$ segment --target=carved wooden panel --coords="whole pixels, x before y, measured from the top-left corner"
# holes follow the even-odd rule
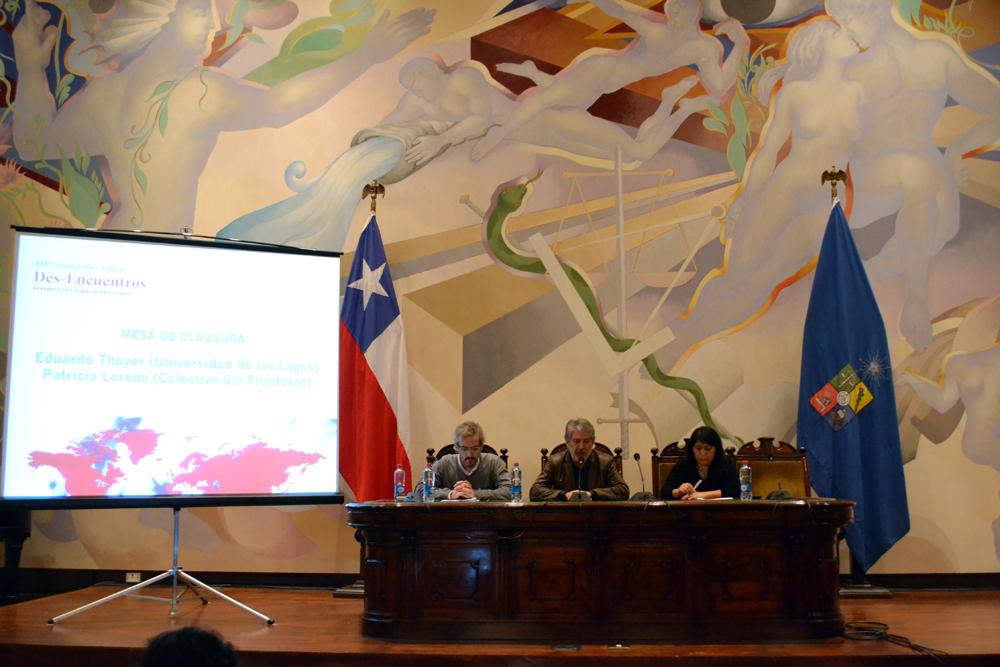
[[[683,611],[685,606],[685,574],[686,564],[684,543],[665,543],[651,542],[644,544],[632,544],[616,545],[608,554],[607,583],[610,609],[614,615],[644,617],[652,612],[667,613],[678,613]]]
[[[588,597],[587,554],[582,546],[553,548],[553,545],[520,545],[517,550],[514,568],[517,594],[518,610],[523,613],[564,613],[568,616],[586,615]]]
[[[421,613],[451,618],[457,613],[465,614],[477,610],[488,614],[492,609],[494,594],[492,546],[483,545],[479,546],[428,541],[418,547],[417,592],[417,602]]]
[[[783,560],[781,550],[777,547],[753,547],[725,545],[711,548],[709,594],[716,612],[728,613],[753,611],[757,613],[776,613],[780,611],[784,601],[783,572]]]

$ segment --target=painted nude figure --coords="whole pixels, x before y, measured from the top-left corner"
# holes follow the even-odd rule
[[[852,228],[864,227],[887,215],[896,214],[895,233],[878,255],[865,264],[873,278],[903,273],[904,290],[899,329],[914,349],[924,349],[932,339],[928,304],[928,277],[931,258],[957,233],[959,221],[958,187],[963,179],[961,161],[966,154],[1000,140],[1000,84],[961,53],[955,43],[942,35],[917,36],[893,19],[890,0],[826,0],[827,13],[847,31],[862,50],[847,63],[846,77],[864,87],[866,98],[861,121],[862,135],[853,147],[850,164],[855,191],[854,208],[849,221]],[[943,156],[935,145],[931,135],[949,97],[984,116],[947,146]]]
[[[640,7],[625,0],[593,0],[594,5],[610,16],[618,18],[633,28],[639,36],[622,50],[591,49],[581,54],[555,76],[543,76],[533,64],[504,65],[502,70],[531,78],[539,84],[523,92],[509,118],[478,141],[472,152],[473,159],[478,160],[490,153],[503,140],[513,136],[539,114],[552,109],[587,109],[603,94],[615,91],[643,78],[670,72],[689,65],[697,65],[699,79],[713,98],[723,97],[736,81],[738,64],[745,59],[750,41],[741,25],[733,20],[721,21],[715,28],[716,34],[725,34],[736,46],[722,63],[722,46],[719,41],[701,32],[699,25],[702,9],[700,0],[669,0],[662,13]]]
[[[58,109],[46,80],[46,68],[54,54],[55,27],[45,27],[49,17],[34,0],[26,0],[25,14],[12,34],[19,77],[13,120],[15,145],[22,160],[45,160],[81,154],[100,157],[113,209],[102,227],[109,229],[142,229],[148,231],[180,231],[193,225],[198,179],[222,132],[284,126],[320,106],[372,65],[388,59],[429,29],[434,12],[418,9],[393,18],[383,14],[359,49],[333,62],[294,77],[271,88],[236,79],[217,69],[203,66],[220,23],[213,0],[123,0],[113,14],[95,27],[95,42],[105,50],[105,59],[118,61],[120,68],[89,81]],[[158,119],[158,126],[145,135],[150,118]]]

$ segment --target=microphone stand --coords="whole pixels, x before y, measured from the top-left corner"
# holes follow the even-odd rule
[[[638,472],[639,472],[642,489],[642,493],[644,494],[646,493],[644,481],[644,477],[641,469],[640,460],[640,456],[638,452],[637,452],[632,456],[637,465]]]
[[[584,502],[592,500],[591,496],[585,495],[582,489],[582,476],[584,472],[582,468],[578,467],[575,460],[571,460],[571,464],[574,472],[574,478],[577,483],[577,488],[571,500],[577,502]]]
[[[657,500],[657,496],[652,492],[647,492],[645,488],[644,476],[642,472],[640,461],[640,454],[637,452],[633,454],[633,458],[636,462],[640,478],[642,489],[642,491],[633,494],[630,500],[635,501],[646,501]]]

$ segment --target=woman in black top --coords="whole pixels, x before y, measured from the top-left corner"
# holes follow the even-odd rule
[[[688,456],[674,467],[660,491],[661,497],[668,500],[710,499],[724,497],[737,498],[739,493],[739,483],[737,473],[723,451],[721,439],[715,430],[705,425],[696,429],[691,435],[687,449]]]

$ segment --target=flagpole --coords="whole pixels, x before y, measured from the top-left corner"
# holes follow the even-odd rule
[[[360,543],[359,573],[358,578],[351,584],[334,589],[333,596],[337,598],[363,598],[365,594],[364,565],[366,559],[364,539],[360,531],[356,531],[355,538]],[[377,206],[377,195],[385,196],[385,186],[376,179],[364,186],[361,195],[361,200],[370,198],[370,207],[371,215],[375,217]]]
[[[839,589],[839,597],[856,598],[889,598],[893,595],[887,588],[873,585],[868,581],[865,572],[854,556],[848,550],[850,562],[849,580]],[[846,188],[847,176],[845,170],[839,169],[835,165],[821,173],[821,187],[829,182],[831,187],[831,200],[833,206],[839,201],[837,186],[838,181],[844,183]],[[843,532],[837,541],[843,539]]]
[[[619,294],[618,317],[618,336],[626,338],[627,320],[626,257],[623,178],[623,159],[621,147],[617,146],[616,151],[615,168],[616,190],[616,208],[617,218],[616,223],[618,266],[618,290]],[[629,422],[630,412],[629,389],[629,376],[630,368],[623,368],[619,374],[619,399],[618,412],[620,446],[624,455],[629,455]]]

